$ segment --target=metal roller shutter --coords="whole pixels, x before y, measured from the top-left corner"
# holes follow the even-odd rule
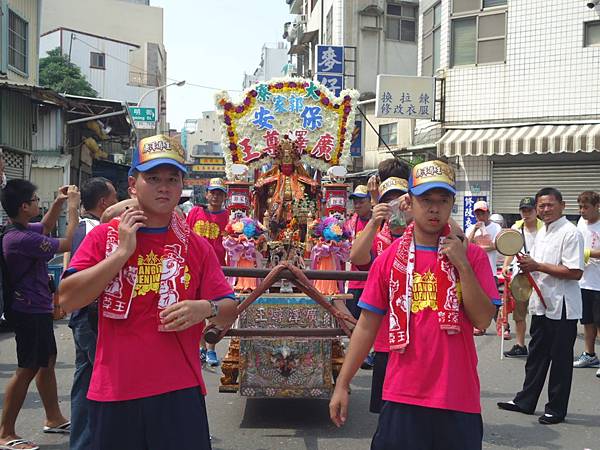
[[[593,190],[600,193],[600,162],[592,161],[587,162],[569,163],[564,162],[558,163],[526,163],[510,164],[495,162],[493,168],[492,199],[492,205],[494,212],[512,214],[517,213],[518,204],[521,198],[527,196],[534,196],[537,191],[544,187],[555,187],[561,192],[566,203],[565,214],[579,215],[577,198],[580,193],[587,190]]]
[[[3,157],[5,165],[5,173],[8,180],[12,179],[25,178],[25,155],[20,153],[5,149],[3,151]],[[6,213],[4,212],[3,208],[0,208],[0,223],[2,224],[6,223],[7,219]]]

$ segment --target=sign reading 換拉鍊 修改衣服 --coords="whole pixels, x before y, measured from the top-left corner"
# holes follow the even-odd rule
[[[393,75],[377,75],[376,102],[376,117],[383,118],[424,119],[429,119],[433,118],[435,99],[434,79],[430,77],[397,76]]]

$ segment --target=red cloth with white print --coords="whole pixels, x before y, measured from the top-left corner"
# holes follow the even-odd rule
[[[103,317],[120,320],[127,319],[132,301],[136,296],[144,295],[150,291],[156,292],[157,304],[157,325],[161,331],[162,327],[158,321],[158,314],[164,309],[178,301],[180,292],[184,292],[189,283],[188,266],[186,265],[188,249],[189,227],[183,219],[173,212],[170,225],[165,233],[162,248],[144,257],[137,248],[130,257],[125,265],[105,289],[100,297],[99,301]],[[108,223],[108,228],[106,246],[107,259],[119,246],[119,230],[120,218],[115,218]]]
[[[437,291],[437,284],[432,276],[437,259],[437,249],[417,246],[415,253],[415,261],[413,290],[420,292],[412,305],[414,309],[409,317],[411,334],[410,343],[403,354],[397,351],[390,352],[383,392],[383,400],[407,404],[472,413],[480,413],[480,388],[477,370],[477,356],[472,331],[473,327],[460,303],[458,321],[461,332],[451,335],[441,329],[438,317],[437,298],[426,293]],[[400,242],[398,238],[389,248],[376,258],[370,271],[366,286],[358,306],[385,316],[389,308],[390,275]],[[497,298],[497,289],[484,250],[470,243],[467,249],[467,258],[481,286],[489,298]],[[389,343],[389,329],[385,327],[385,336]]]
[[[390,350],[404,352],[410,341],[410,333],[409,320],[414,299],[413,284],[414,280],[413,275],[415,264],[414,221],[406,229],[399,241],[398,250],[391,270],[390,291],[390,325],[389,330]],[[450,227],[446,225],[439,238],[436,262],[432,276],[435,278],[437,289],[435,293],[424,293],[435,297],[435,304],[432,308],[437,309],[440,328],[450,334],[454,334],[460,332],[458,317],[460,294],[458,290],[458,274],[455,268],[441,250],[441,244],[450,231]]]
[[[120,401],[153,396],[182,389],[198,386],[204,395],[206,391],[203,381],[198,353],[199,343],[204,327],[203,322],[180,332],[160,332],[157,326],[157,298],[160,286],[150,277],[138,280],[139,294],[132,299],[127,320],[108,319],[99,313],[99,331],[93,372],[87,398],[96,401]],[[215,300],[233,296],[232,289],[225,279],[212,246],[203,238],[190,232],[188,243],[188,253],[185,272],[189,278],[186,285],[178,284],[179,301],[199,299]],[[87,269],[105,260],[108,224],[101,224],[92,230],[86,237],[71,261],[68,273]],[[156,262],[152,255],[162,255],[167,228],[141,228],[137,234],[138,272],[151,274],[158,267],[151,265]]]

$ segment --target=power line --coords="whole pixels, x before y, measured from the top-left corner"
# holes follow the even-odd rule
[[[136,66],[115,56],[105,52],[105,51],[96,47],[82,39],[76,36],[72,38],[93,49],[98,51],[115,60],[127,65],[128,67],[141,71],[137,73],[147,75],[157,75],[146,72],[145,69]],[[218,91],[225,90],[233,92],[241,92],[241,90],[235,89],[225,89],[223,88],[204,85],[186,81],[186,83],[184,84],[194,87],[213,90]],[[179,80],[173,78],[167,77],[165,79],[169,81],[179,82]]]

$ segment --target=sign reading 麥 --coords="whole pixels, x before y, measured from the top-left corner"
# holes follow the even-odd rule
[[[435,91],[434,78],[430,77],[396,76],[397,75],[377,75],[376,100],[376,117],[381,118],[424,119],[429,119],[433,118],[435,99]]]

